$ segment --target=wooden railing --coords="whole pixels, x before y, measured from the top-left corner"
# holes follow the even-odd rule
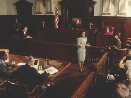
[[[100,58],[105,52],[109,51],[110,50],[104,47],[93,46],[89,46],[88,48],[87,46],[87,51],[86,55],[87,53],[87,58],[86,59],[88,63],[93,63],[97,62]]]
[[[95,65],[91,65],[89,68],[90,71],[86,78],[84,80],[76,89],[69,98],[90,98],[92,97],[88,97],[92,94],[93,94],[93,90],[92,89],[93,89],[93,88],[97,82],[97,81],[99,77],[99,75],[103,74],[104,75],[108,74],[107,73],[108,68],[107,64],[108,60],[108,52],[104,53],[104,54]],[[92,90],[92,92],[90,91]]]
[[[71,44],[57,43],[47,42],[39,41],[31,39],[26,39],[24,40],[18,39],[12,41],[11,49],[10,53],[21,55],[32,55],[36,57],[46,58],[50,59],[54,59],[68,61],[72,62],[77,63],[77,48],[76,44]],[[109,53],[109,57],[111,67],[115,62],[120,60],[125,54],[126,56],[126,49],[114,49],[109,50],[108,48],[95,46],[88,46],[86,50],[86,59],[85,64],[89,63],[93,63],[97,62],[104,53],[108,51]]]
[[[93,63],[97,62],[100,58],[105,52],[109,52],[109,63],[108,61],[109,67],[113,67],[113,65],[119,62],[122,58],[124,56],[127,54],[127,49],[111,49],[103,47],[93,46],[91,46],[87,48],[87,54],[86,52],[87,56],[86,61],[88,63]]]
[[[93,71],[89,73],[85,79],[81,84],[81,85],[77,87],[77,90],[73,92],[71,96],[68,98],[84,98],[86,91],[87,93],[89,89],[90,91],[91,87],[93,87],[94,84],[95,72],[94,73]]]
[[[109,56],[110,60],[109,63],[110,67],[113,67],[114,64],[119,63],[119,61],[123,58],[121,57],[126,56],[127,52],[127,49],[113,49],[111,50],[110,51]]]

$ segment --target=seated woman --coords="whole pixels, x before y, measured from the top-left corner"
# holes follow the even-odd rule
[[[109,31],[109,27],[106,27],[106,29],[104,33],[104,34],[109,35],[113,35],[113,33]]]

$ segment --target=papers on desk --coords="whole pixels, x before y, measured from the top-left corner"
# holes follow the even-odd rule
[[[46,69],[44,70],[51,75],[58,72],[58,70],[52,66]]]
[[[22,66],[20,65],[25,65],[25,63],[18,63],[17,65]]]

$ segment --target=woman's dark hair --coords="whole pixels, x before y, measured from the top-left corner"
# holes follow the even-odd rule
[[[4,51],[0,51],[0,58],[5,55],[6,52]]]
[[[105,30],[107,30],[107,28],[110,29],[108,28],[110,27],[106,27]]]
[[[118,37],[120,36],[116,33],[115,32],[114,36],[118,36]]]
[[[120,32],[115,32],[114,35],[115,37],[117,35],[119,38],[121,34]]]
[[[82,37],[82,33],[85,32],[85,37],[87,37],[87,32],[84,30],[82,30],[79,34],[78,38],[79,37]]]

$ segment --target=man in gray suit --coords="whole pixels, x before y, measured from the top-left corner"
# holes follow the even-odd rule
[[[9,67],[15,67],[15,64],[11,64],[4,61],[7,60],[7,55],[5,51],[0,51],[0,82],[4,82],[3,81],[10,78],[12,74],[17,68],[14,68],[10,70],[6,69]]]

